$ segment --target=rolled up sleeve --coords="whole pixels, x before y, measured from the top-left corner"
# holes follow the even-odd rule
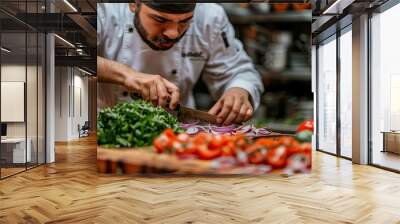
[[[97,55],[99,56],[103,56],[103,48],[104,32],[105,28],[104,27],[105,7],[104,3],[99,3],[101,4],[97,4]]]
[[[228,88],[238,87],[242,88],[249,92],[251,100],[254,110],[259,107],[261,94],[264,90],[261,78],[259,74],[256,70],[250,58],[244,50],[242,44],[235,36],[235,32],[233,26],[229,21],[222,7],[213,26],[209,42],[209,57],[203,72],[202,78],[207,85],[213,97],[217,100]]]

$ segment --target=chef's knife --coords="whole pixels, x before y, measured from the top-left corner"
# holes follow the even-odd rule
[[[202,111],[186,107],[179,104],[178,104],[174,111],[177,111],[177,115],[176,115],[179,121],[183,122],[200,121],[212,124],[217,124],[217,116],[211,114],[207,112]]]
[[[167,111],[176,117],[177,117],[178,121],[182,122],[186,122],[199,121],[213,124],[217,124],[217,116],[211,114],[207,112],[198,110],[183,106],[179,103],[174,110],[170,110],[169,108],[165,109]],[[131,93],[131,98],[136,99],[142,99],[142,98],[139,94],[135,93]]]

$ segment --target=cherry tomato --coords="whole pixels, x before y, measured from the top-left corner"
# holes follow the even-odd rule
[[[197,153],[199,158],[205,160],[210,160],[216,158],[221,155],[221,150],[219,149],[209,150],[207,146],[208,145],[200,145],[197,149]]]
[[[300,145],[297,141],[293,141],[291,145],[289,146],[288,146],[287,150],[288,148],[287,152],[288,150],[288,156],[289,156],[296,153],[300,153],[304,150],[300,147]]]
[[[196,135],[195,135],[193,139],[193,143],[198,145],[207,143],[207,145],[212,138],[213,137],[209,134],[204,132],[201,132]]]
[[[306,120],[302,122],[298,127],[296,131],[296,132],[300,132],[306,130],[313,132],[314,128],[314,121],[312,120]]]
[[[288,146],[292,145],[295,141],[296,140],[292,137],[289,137],[283,136],[281,137],[280,138],[281,144],[283,144],[287,146]]]
[[[303,152],[306,153],[311,154],[312,148],[312,144],[308,142],[306,143],[302,143],[300,146]]]
[[[170,139],[176,139],[176,136],[174,132],[173,133],[173,129],[170,128],[166,129],[163,133]]]
[[[273,167],[274,168],[282,168],[286,166],[287,158],[287,147],[285,146],[280,146],[278,147],[268,151],[266,158],[267,163]]]
[[[265,156],[260,152],[262,151],[255,151],[255,152],[249,155],[249,162],[252,164],[260,164],[264,162]]]
[[[196,154],[198,149],[198,146],[190,142],[186,145],[185,150],[185,152],[188,154]]]
[[[161,153],[168,149],[172,147],[172,142],[165,134],[161,134],[161,135],[153,140],[153,144],[156,152],[159,153]]]
[[[172,151],[175,151],[184,149],[184,147],[182,143],[176,140],[174,141],[172,141]]]
[[[270,149],[273,148],[275,148],[282,144],[281,138],[279,137],[269,137],[267,138],[260,138],[256,140],[255,144],[263,146]]]
[[[211,149],[216,149],[222,147],[223,143],[225,143],[223,138],[225,138],[221,135],[215,135],[217,136],[213,136],[208,145],[208,148]]]
[[[186,143],[188,142],[190,138],[188,134],[184,133],[182,133],[177,136],[177,140],[182,143]]]
[[[221,152],[222,150],[222,155],[227,156],[236,156],[236,152],[237,146],[232,142],[228,142],[228,143],[223,146],[222,145]]]

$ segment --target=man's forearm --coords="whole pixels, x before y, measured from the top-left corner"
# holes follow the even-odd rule
[[[98,81],[101,82],[105,82],[118,84],[123,85],[125,81],[128,74],[132,73],[132,69],[125,65],[120,63],[97,56],[97,71]]]

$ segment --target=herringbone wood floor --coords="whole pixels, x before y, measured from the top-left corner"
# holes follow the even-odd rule
[[[40,167],[7,179],[0,181],[0,223],[165,223],[222,223],[372,223],[400,223],[400,175],[367,166],[352,165],[349,161],[340,159],[321,153],[314,153],[313,170],[312,174],[294,176],[287,178],[279,176],[201,177],[108,177],[96,175],[96,148],[94,138],[87,138],[81,141],[57,145],[57,163]]]

